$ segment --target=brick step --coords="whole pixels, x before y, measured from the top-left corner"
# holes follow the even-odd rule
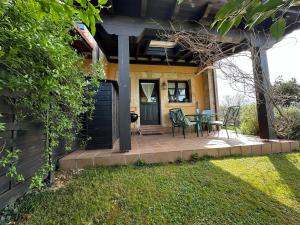
[[[145,130],[152,129],[163,129],[165,128],[160,125],[141,125],[141,129]]]
[[[162,125],[142,125],[140,128],[141,134],[143,135],[160,134],[164,134],[166,130],[166,128],[161,126]]]

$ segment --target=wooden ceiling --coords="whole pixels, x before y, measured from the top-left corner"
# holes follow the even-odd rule
[[[182,4],[178,5],[176,0],[109,0],[107,5],[111,5],[110,9],[102,11],[104,23],[97,23],[97,29],[95,37],[98,44],[110,62],[118,62],[118,41],[116,27],[121,31],[132,30],[137,30],[138,26],[142,31],[130,33],[130,63],[141,64],[165,64],[174,65],[199,66],[199,59],[192,53],[177,46],[168,49],[158,48],[149,48],[150,41],[159,39],[158,34],[161,28],[161,23],[169,24],[172,23],[181,23],[188,24],[189,29],[198,29],[200,23],[204,25],[210,25],[218,9],[227,1],[223,0],[185,0]],[[236,53],[245,50],[241,47],[235,47],[240,43],[226,41],[223,49],[228,51],[228,55]],[[296,13],[298,9],[291,9],[287,18],[291,21],[295,21]],[[267,19],[256,29],[268,29],[272,21]],[[297,28],[294,26],[289,26],[288,33]],[[151,22],[157,26],[147,26]],[[239,28],[241,30],[244,28],[242,23]],[[245,41],[241,37],[239,41]],[[115,29],[110,29],[113,25]],[[227,50],[232,48],[232,52]],[[145,23],[145,27],[141,26]]]

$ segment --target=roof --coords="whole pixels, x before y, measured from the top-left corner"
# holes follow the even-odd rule
[[[107,5],[112,5],[110,9],[102,11],[104,23],[97,23],[97,29],[95,37],[98,44],[106,56],[109,62],[117,62],[118,58],[118,35],[123,34],[129,35],[130,47],[130,63],[143,64],[163,64],[193,66],[198,66],[199,62],[192,52],[186,50],[177,45],[171,48],[150,47],[151,40],[159,40],[160,38],[158,34],[163,30],[170,28],[170,24],[180,24],[180,29],[186,29],[192,31],[199,29],[199,23],[209,26],[218,10],[225,4],[226,0],[185,0],[182,4],[178,5],[176,0],[109,0]],[[243,23],[236,30],[232,30],[222,42],[222,48],[227,51],[229,55],[245,50],[238,47],[240,42],[245,41],[240,32],[243,28]],[[288,33],[297,28],[299,24],[292,25],[298,15],[299,8],[293,8],[286,13],[286,17],[290,25],[287,31]],[[264,30],[269,28],[271,24],[271,19],[267,19],[256,29],[260,30]],[[232,51],[227,50],[232,49]]]
[[[73,25],[75,29],[75,31],[71,31],[71,35],[79,35],[81,38],[73,40],[72,46],[78,51],[78,53],[82,54],[87,58],[92,58],[92,54],[93,48],[98,48],[98,45],[96,41],[89,31],[87,27],[84,24],[76,22],[73,22]]]

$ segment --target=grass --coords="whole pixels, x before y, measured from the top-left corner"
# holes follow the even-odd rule
[[[146,224],[223,224],[273,224],[300,224],[300,153],[290,153],[259,157],[229,158],[221,160],[202,160],[192,163],[144,166],[132,166],[101,168],[86,170],[79,175],[72,177],[65,186],[57,190],[47,191],[29,198],[21,204],[20,209],[23,216],[21,220],[22,224]]]

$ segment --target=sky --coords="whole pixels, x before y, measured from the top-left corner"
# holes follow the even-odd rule
[[[295,77],[299,84],[300,82],[300,30],[296,30],[283,38],[283,39],[267,51],[268,64],[271,83],[272,83],[281,75],[283,80],[288,80]],[[235,95],[237,92],[231,88],[227,80],[222,79],[222,72],[217,69],[218,94],[220,103],[222,103],[224,96],[229,95]],[[246,57],[241,57],[236,60],[237,65],[242,68],[246,71],[252,71],[252,63],[250,59]]]

